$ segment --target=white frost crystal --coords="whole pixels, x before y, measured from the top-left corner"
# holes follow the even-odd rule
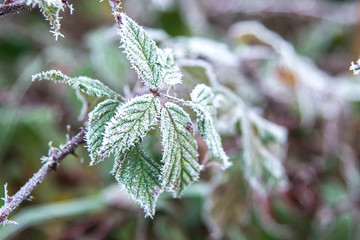
[[[349,70],[353,71],[354,75],[358,75],[360,72],[360,59],[358,60],[357,61],[355,65],[354,62],[351,62],[351,66],[350,66]]]
[[[186,187],[199,178],[200,164],[199,166],[198,159],[197,144],[194,138],[192,123],[190,117],[182,108],[175,104],[167,102],[161,112],[161,128],[162,138],[163,156],[162,161],[164,165],[162,169],[162,186],[166,188],[167,191],[174,192],[174,196],[179,196],[186,188]]]

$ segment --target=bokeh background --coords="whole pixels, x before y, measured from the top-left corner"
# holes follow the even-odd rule
[[[112,161],[107,161],[90,168],[86,147],[76,149],[77,157],[69,156],[61,164],[33,193],[33,200],[22,204],[10,217],[20,224],[0,228],[0,239],[172,239],[249,239],[253,240],[288,239],[339,239],[343,240],[360,239],[360,134],[360,78],[348,70],[351,62],[359,59],[360,39],[360,2],[347,0],[251,0],[138,0],[123,2],[123,11],[147,29],[160,46],[171,47],[179,60],[199,59],[213,67],[218,82],[238,97],[237,107],[218,105],[218,128],[223,138],[224,147],[234,165],[224,172],[215,164],[211,164],[211,155],[207,154],[205,144],[199,139],[200,160],[206,167],[199,182],[192,185],[181,199],[173,199],[166,193],[160,197],[154,219],[145,218],[142,210],[129,199],[109,173],[112,168]],[[140,86],[136,76],[119,47],[119,37],[107,2],[89,1],[68,1],[74,5],[74,14],[62,13],[62,33],[66,36],[56,41],[50,33],[48,23],[36,8],[0,18],[0,186],[8,183],[9,195],[14,193],[41,167],[40,157],[48,153],[49,145],[56,147],[65,142],[67,125],[71,125],[71,133],[75,134],[86,121],[80,113],[82,106],[74,91],[67,86],[48,82],[31,82],[31,75],[48,69],[58,69],[71,76],[83,75],[98,79],[125,95]],[[234,117],[239,110],[262,116],[260,125],[275,130],[264,122],[263,118],[288,130],[288,141],[262,135],[262,129],[251,125],[253,139],[244,139],[244,122]],[[184,87],[178,91],[185,96],[196,83],[210,83],[205,73],[188,63],[183,63]],[[272,182],[272,169],[261,165],[269,160],[282,161],[285,177]],[[144,144],[156,159],[162,158],[155,134],[145,139]],[[255,165],[246,166],[243,151],[251,151]],[[98,100],[89,98],[89,110]],[[249,150],[246,141],[255,145]],[[279,182],[287,182],[286,186],[279,187]],[[218,101],[227,102],[227,95]],[[264,155],[263,148],[269,150]]]

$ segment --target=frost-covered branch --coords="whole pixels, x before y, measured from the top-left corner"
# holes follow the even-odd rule
[[[189,106],[196,112],[198,127],[203,138],[216,159],[222,161],[224,169],[231,165],[221,143],[221,139],[215,127],[215,109],[213,103],[215,97],[210,88],[204,85],[198,85],[190,96],[192,100],[188,101],[160,92],[160,90],[182,83],[182,75],[175,61],[174,53],[169,49],[161,49],[144,29],[124,13],[119,12],[121,8],[119,0],[109,0],[121,37],[121,47],[141,80],[148,89],[146,93],[136,95],[129,99],[124,98],[98,80],[82,76],[78,77],[70,77],[56,70],[52,70],[33,75],[31,80],[49,80],[66,83],[82,94],[91,95],[102,99],[88,115],[87,133],[82,132],[60,149],[50,149],[49,156],[43,158],[45,165],[11,198],[6,191],[4,199],[5,204],[0,210],[0,223],[5,224],[13,223],[7,219],[9,214],[24,200],[28,198],[31,192],[59,163],[67,154],[72,153],[77,145],[86,141],[90,155],[92,165],[99,163],[112,155],[115,161],[112,173],[127,192],[144,210],[147,216],[151,217],[155,214],[156,200],[163,191],[171,192],[176,197],[180,197],[188,186],[199,179],[202,167],[198,160],[199,155],[192,120],[182,106]],[[161,132],[163,155],[160,163],[156,161],[143,150],[142,141],[146,136],[156,125],[160,125]],[[66,0],[27,0],[27,3],[42,5],[46,1],[66,3]],[[55,29],[58,22],[48,17]],[[63,9],[62,5],[55,8],[56,12]]]
[[[25,4],[27,3],[23,0],[18,1],[16,0],[4,0],[6,1],[2,4],[0,4],[0,16],[9,14],[13,13],[17,13],[23,10],[32,8],[30,7],[32,6]]]
[[[31,193],[47,176],[51,171],[55,170],[60,162],[69,154],[73,154],[76,147],[81,144],[85,142],[84,139],[85,131],[83,128],[79,133],[68,141],[65,145],[60,147],[60,149],[52,149],[49,153],[48,157],[46,157],[47,161],[33,176],[28,181],[15,195],[11,196],[7,195],[6,184],[5,187],[5,195],[3,199],[5,203],[0,210],[0,224],[10,224],[15,222],[10,221],[7,219],[10,213],[16,209],[24,200],[29,199]]]

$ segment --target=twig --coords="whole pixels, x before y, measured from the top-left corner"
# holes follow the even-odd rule
[[[48,160],[38,171],[33,177],[29,179],[27,183],[23,186],[20,189],[15,195],[9,197],[5,187],[5,195],[4,199],[5,203],[3,207],[0,210],[0,224],[4,225],[12,222],[7,219],[10,213],[14,210],[25,200],[29,199],[31,193],[46,177],[51,171],[55,170],[59,163],[69,154],[73,154],[76,147],[81,144],[85,142],[84,137],[85,133],[85,129],[82,129],[79,133],[68,141],[65,145],[60,147],[60,149],[55,149],[50,152],[47,158]]]
[[[14,0],[16,1],[6,1],[2,4],[0,4],[0,16],[1,16],[13,13],[17,13],[23,10],[32,8],[32,6],[25,3],[26,2],[22,0],[18,1]]]

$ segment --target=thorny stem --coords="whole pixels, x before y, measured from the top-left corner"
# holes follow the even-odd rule
[[[7,219],[10,213],[16,209],[24,200],[30,199],[30,195],[33,190],[48,176],[51,171],[55,170],[59,163],[69,154],[73,154],[76,147],[81,144],[85,142],[84,137],[86,129],[82,129],[79,133],[68,141],[65,145],[60,147],[60,149],[56,149],[51,152],[48,157],[48,161],[31,177],[26,184],[20,188],[20,189],[16,194],[12,196],[8,196],[5,188],[6,193],[4,198],[5,204],[1,207],[0,212],[0,224],[4,225],[12,222]]]
[[[32,8],[32,6],[31,5],[27,5],[24,0],[19,0],[21,1],[15,0],[5,0],[3,4],[0,4],[0,16],[5,15],[12,13],[17,13],[23,10]]]

